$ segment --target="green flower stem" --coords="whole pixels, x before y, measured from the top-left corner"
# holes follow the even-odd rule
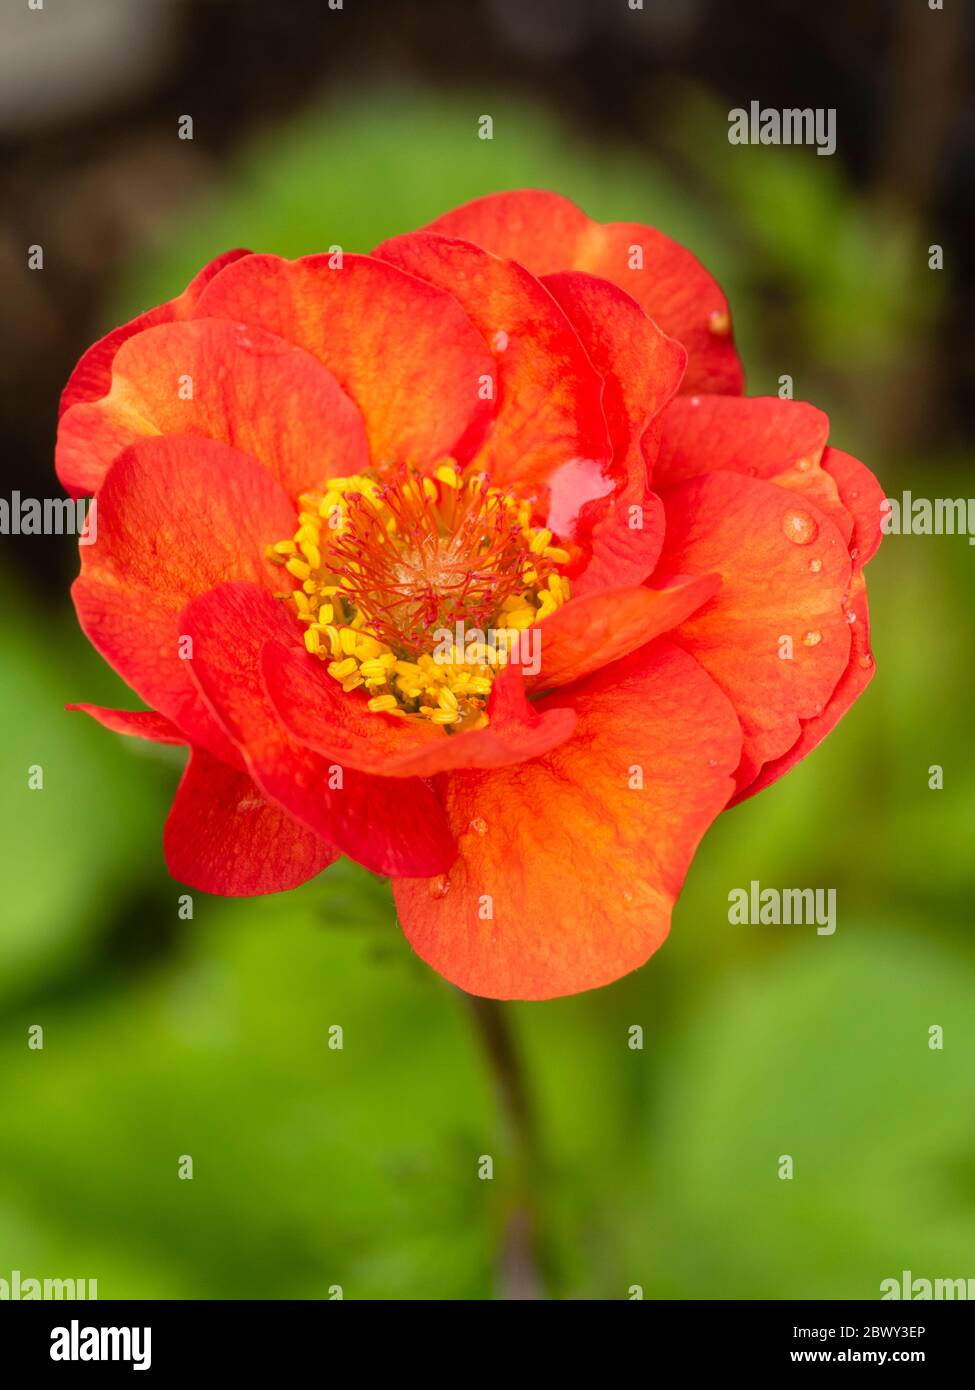
[[[506,1185],[509,1195],[498,1271],[501,1297],[506,1300],[535,1300],[545,1297],[539,1257],[539,1216],[535,1199],[540,1153],[536,1118],[520,1054],[511,1025],[509,1006],[500,1001],[465,995],[498,1098],[509,1142],[513,1170],[512,1181]]]

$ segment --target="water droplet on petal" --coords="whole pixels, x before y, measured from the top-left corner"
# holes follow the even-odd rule
[[[708,767],[714,767],[718,765],[718,760],[714,758],[708,758]]]
[[[625,902],[630,903],[633,901],[633,893],[629,890],[624,890],[622,895]]]
[[[450,887],[450,880],[448,874],[441,874],[431,880],[429,888],[430,896],[434,898],[442,898],[446,896]]]
[[[850,555],[852,559],[856,559],[858,557],[860,552],[859,547],[853,546],[850,550]]]
[[[818,534],[818,524],[809,514],[796,510],[790,510],[785,515],[782,522],[783,530],[788,539],[798,545],[806,545],[812,542]]]
[[[500,353],[505,351],[508,347],[509,339],[507,333],[503,330],[499,329],[495,334],[493,340],[493,344],[494,350]]]
[[[481,835],[486,834],[488,827],[487,823],[482,817],[474,817],[469,823],[469,830],[474,833]]]
[[[795,469],[801,472],[808,472],[812,466],[812,460],[807,456],[803,456],[796,460]]]
[[[690,405],[693,407],[698,407],[700,404],[700,396],[691,396],[690,399]]]
[[[819,559],[812,559],[809,563],[809,568],[812,573],[819,573],[822,569],[822,561]]]
[[[731,330],[731,322],[729,312],[722,310],[711,311],[708,317],[708,330],[714,335],[720,337],[728,336]]]
[[[851,625],[855,623],[857,619],[857,615],[853,609],[848,609],[845,613],[845,620],[847,624]]]
[[[819,644],[822,639],[822,633],[818,630],[810,630],[805,633],[802,640],[804,645],[812,647]]]
[[[859,659],[859,664],[862,669],[869,669],[873,664],[873,659],[872,654],[868,652],[863,654]]]

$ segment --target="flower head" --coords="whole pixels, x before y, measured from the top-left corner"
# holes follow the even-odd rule
[[[188,746],[191,753],[163,837],[171,872],[196,889],[235,895],[287,890],[343,854],[392,879],[400,920],[417,953],[465,990],[500,997],[544,998],[605,984],[641,964],[661,943],[696,844],[719,811],[774,781],[825,736],[872,676],[863,567],[878,544],[880,487],[860,462],[827,445],[827,418],[807,403],[745,397],[726,298],[691,254],[650,227],[598,223],[555,194],[525,191],[482,198],[363,256],[334,252],[295,261],[234,251],[204,269],[183,294],[105,337],[84,355],[64,391],[57,449],[58,474],[72,496],[98,494],[99,542],[84,548],[74,603],[89,639],[152,709],[132,712],[81,706],[115,731]]]

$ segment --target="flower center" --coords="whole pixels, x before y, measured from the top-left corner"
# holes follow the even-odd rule
[[[533,524],[531,504],[475,475],[464,478],[449,459],[425,477],[405,469],[382,479],[363,474],[330,480],[323,491],[299,497],[299,525],[293,537],[270,546],[267,555],[302,582],[289,598],[303,627],[306,650],[327,662],[327,671],[348,692],[364,688],[370,710],[424,718],[456,730],[486,725],[486,704],[497,669],[513,657],[520,634],[568,601],[570,581],[560,572],[573,556],[555,543],[551,530]]]

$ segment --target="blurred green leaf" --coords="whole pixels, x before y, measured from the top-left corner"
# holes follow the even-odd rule
[[[135,708],[139,702],[113,677],[106,679],[102,663],[69,619],[34,609],[27,597],[8,584],[4,589],[0,635],[5,655],[5,677],[0,686],[0,717],[8,734],[0,748],[0,779],[5,790],[0,809],[0,842],[3,846],[6,909],[0,939],[0,999],[37,983],[49,971],[81,960],[89,932],[114,917],[133,884],[145,881],[147,862],[162,868],[159,813],[165,806],[160,763],[146,755],[137,741],[121,739],[99,728],[83,714],[65,711],[66,702],[105,695]],[[42,788],[31,790],[28,769],[39,768]]]
[[[647,1260],[647,1278],[658,1297],[879,1298],[881,1280],[908,1268],[927,1277],[968,1277],[975,1240],[975,1019],[971,1006],[975,975],[972,957],[930,948],[885,925],[884,935],[841,917],[835,937],[807,940],[759,968],[741,971],[708,992],[668,1048],[660,1097],[646,1141],[656,1200],[631,1254]],[[930,1050],[928,1028],[936,1023],[944,1029],[944,1050]],[[788,1153],[795,1163],[793,1180],[778,1178],[779,1157]],[[739,928],[765,935],[808,928]]]
[[[199,895],[186,953],[157,976],[83,1006],[62,1001],[11,1025],[0,1082],[0,1107],[5,1117],[1,1186],[19,1214],[19,1226],[0,1210],[0,1266],[98,1277],[100,1296],[242,1297],[326,1297],[330,1284],[342,1284],[346,1297],[441,1298],[490,1295],[505,1198],[504,1152],[462,1001],[415,960],[396,926],[388,897],[377,898],[368,875],[355,870],[281,897],[226,904]],[[476,1161],[482,1152],[496,1155],[498,1181],[479,1181]],[[45,1025],[44,1051],[27,1050],[27,1022]],[[346,916],[356,900],[355,932],[336,928],[332,915]],[[194,1158],[192,1182],[176,1176],[180,1155]],[[328,1047],[332,1024],[345,1032],[341,1051]]]

